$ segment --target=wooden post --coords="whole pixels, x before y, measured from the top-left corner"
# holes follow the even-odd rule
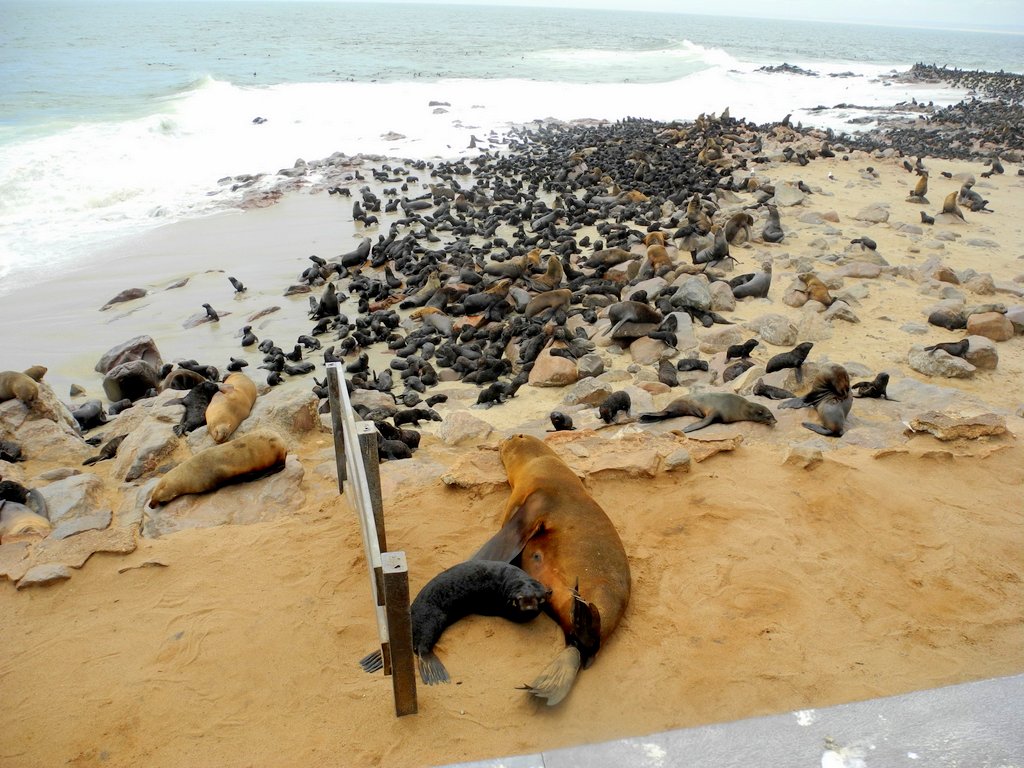
[[[343,413],[340,391],[340,387],[347,386],[344,381],[340,362],[326,363],[326,369],[330,407],[332,416],[332,429],[334,441],[339,492],[344,496],[344,483],[347,478]]]
[[[356,426],[369,492],[378,543],[382,553],[387,551],[386,535],[383,514],[377,437],[378,433],[375,425],[369,421],[359,421]]]
[[[392,676],[396,715],[400,717],[409,714],[415,714],[418,710],[416,690],[416,674],[412,641],[408,577],[408,571],[404,551],[382,553],[385,598],[389,635],[390,654],[392,661]]]

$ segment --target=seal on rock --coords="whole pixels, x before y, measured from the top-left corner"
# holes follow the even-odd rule
[[[626,552],[611,520],[587,491],[579,478],[543,440],[520,434],[504,439],[499,450],[512,491],[502,515],[501,528],[472,558],[478,560],[517,561],[529,575],[552,590],[547,610],[563,630],[566,646],[526,690],[552,707],[562,701],[571,688],[581,667],[588,667],[620,622],[630,598],[631,578]]]
[[[433,650],[446,628],[468,615],[499,616],[518,623],[528,622],[540,614],[552,591],[518,567],[506,562],[483,560],[470,560],[451,567],[434,577],[420,590],[410,607],[413,649],[417,656],[420,675],[424,684],[431,685],[450,682],[449,674]],[[383,668],[382,653],[378,650],[361,659],[360,664],[365,671],[373,672]]]
[[[36,380],[22,372],[14,371],[2,371],[0,375],[0,402],[13,399],[17,399],[27,404],[31,404],[38,397],[39,391]]]
[[[639,417],[640,422],[653,422],[681,416],[697,416],[700,420],[686,426],[682,431],[687,433],[696,431],[717,422],[726,423],[749,421],[771,425],[776,421],[773,413],[764,405],[747,400],[741,396],[732,393],[710,392],[695,395],[680,397],[670,402],[663,411],[643,413]]]
[[[250,413],[257,396],[256,385],[244,373],[232,373],[225,380],[217,393],[213,395],[205,414],[209,435],[218,443],[224,442]]]
[[[881,372],[872,381],[860,382],[851,385],[851,389],[854,397],[859,398],[879,398],[896,402],[887,395],[886,389],[890,378],[888,373]]]
[[[149,507],[153,508],[165,504],[182,495],[207,492],[231,483],[262,476],[274,468],[283,467],[287,453],[287,447],[279,434],[262,428],[231,441],[202,450],[169,471],[157,482],[150,496]]]

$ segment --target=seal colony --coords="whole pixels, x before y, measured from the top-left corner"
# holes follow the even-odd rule
[[[636,576],[652,556],[636,532],[640,523],[601,497],[608,484],[583,485],[567,466],[557,440],[587,433],[600,420],[604,440],[635,430],[657,430],[644,415],[694,416],[686,431],[720,421],[750,441],[813,439],[818,444],[845,444],[864,427],[859,415],[872,407],[896,411],[886,393],[888,374],[851,386],[850,377],[871,379],[857,344],[842,352],[850,373],[837,371],[800,326],[796,338],[777,338],[741,323],[740,313],[728,308],[729,293],[741,309],[776,303],[791,289],[802,300],[841,310],[850,294],[832,273],[844,254],[812,256],[793,207],[775,205],[774,167],[787,162],[792,172],[852,146],[846,139],[788,125],[755,126],[723,114],[688,124],[631,120],[611,125],[543,125],[514,133],[499,147],[462,161],[375,160],[368,177],[345,181],[359,203],[358,242],[334,256],[312,258],[272,292],[307,295],[289,301],[306,323],[299,335],[277,338],[251,316],[233,323],[225,310],[202,331],[231,339],[232,359],[177,362],[178,369],[120,373],[127,385],[115,404],[126,416],[164,387],[188,386],[180,435],[199,430],[226,370],[244,369],[261,398],[278,385],[312,390],[323,406],[327,390],[315,367],[337,360],[362,418],[377,425],[381,460],[403,460],[439,439],[437,429],[459,406],[501,409],[548,380],[547,365],[569,365],[578,376],[597,357],[630,359],[632,401],[617,383],[610,397],[585,408],[550,411],[551,444],[524,437],[503,442],[501,455],[512,489],[497,527],[498,506],[479,518],[498,531],[480,553],[513,561],[551,597],[545,609],[558,622],[564,648],[525,688],[550,706],[565,701],[582,669],[602,657],[585,677],[613,697],[632,659],[623,647],[639,631],[656,586]],[[441,587],[483,588],[472,612],[494,611],[506,593],[484,577],[491,561],[471,560],[469,570],[444,571],[420,593],[434,614],[414,624],[421,675],[429,684],[448,677],[434,650],[442,632],[462,612]],[[278,450],[237,460],[199,450],[158,479],[166,463],[141,478],[157,482],[151,501],[158,513],[171,496],[214,491],[225,482],[280,465],[285,454]],[[113,410],[80,409],[79,429],[104,448],[88,461],[113,458],[123,437]],[[255,411],[248,395],[213,421],[230,430]],[[940,161],[925,159],[937,201],[963,188],[960,179],[943,188]],[[818,424],[787,421],[777,399],[815,409]],[[959,311],[943,338],[957,338],[981,305]],[[967,227],[1005,208],[993,201],[994,213],[960,206]],[[929,338],[929,358],[970,349]],[[492,679],[486,666],[459,662],[466,680]],[[659,400],[650,412],[639,400],[637,382]],[[249,297],[265,289],[251,275],[232,269],[246,281]],[[882,256],[858,237],[857,260]],[[245,445],[246,435],[232,436],[209,452]],[[889,197],[896,204],[920,177],[908,171],[906,189]],[[657,363],[638,362],[644,347],[656,350]],[[702,333],[700,350],[686,344],[695,326]],[[850,168],[871,175],[865,160],[856,154]],[[734,359],[753,367],[729,379]],[[465,697],[468,686],[442,691],[453,700]],[[714,613],[726,594],[702,601]],[[19,457],[19,447],[4,444],[5,456]],[[260,450],[276,442],[265,435],[257,440]],[[494,634],[521,630],[497,623]],[[32,400],[22,378],[11,380]],[[207,296],[221,308],[226,296]],[[521,618],[536,614],[531,602]]]

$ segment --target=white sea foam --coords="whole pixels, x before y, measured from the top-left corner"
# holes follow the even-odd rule
[[[183,217],[201,215],[238,201],[218,183],[219,178],[247,173],[273,173],[302,159],[324,158],[335,152],[381,154],[400,157],[453,157],[464,152],[473,134],[479,137],[539,118],[576,119],[618,119],[635,115],[659,120],[692,119],[702,112],[719,112],[728,106],[732,115],[762,123],[780,119],[787,111],[806,123],[848,131],[851,109],[809,113],[808,108],[846,103],[872,106],[912,99],[946,104],[958,101],[963,93],[929,86],[881,86],[874,78],[880,68],[860,66],[856,77],[836,78],[738,71],[726,53],[682,41],[678,54],[726,62],[667,83],[572,84],[513,80],[453,80],[434,82],[284,84],[267,87],[242,87],[204,77],[184,94],[159,101],[156,113],[129,121],[86,123],[52,135],[0,145],[0,295],[25,284],[41,265],[79,259],[99,242]],[[448,106],[433,108],[430,101],[447,102]],[[404,139],[387,138],[394,131]],[[257,115],[267,121],[254,125]]]

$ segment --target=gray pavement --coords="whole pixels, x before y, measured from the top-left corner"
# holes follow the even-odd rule
[[[810,768],[1024,768],[1024,675],[998,678],[843,705],[699,727],[531,754],[459,764],[459,768],[765,768],[796,766]]]

